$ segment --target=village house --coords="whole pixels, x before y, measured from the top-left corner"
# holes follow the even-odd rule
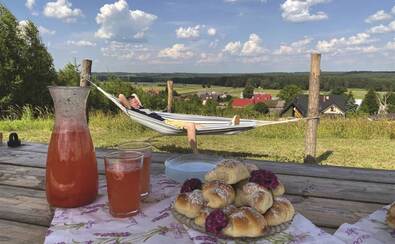
[[[346,100],[344,96],[340,95],[320,95],[319,100],[319,111],[321,115],[332,117],[344,117],[346,112]],[[308,105],[308,95],[301,95],[296,97],[293,101],[286,105],[282,112],[281,111],[280,116],[300,118],[307,117]]]
[[[218,93],[214,91],[209,91],[211,92],[199,92],[198,95],[201,100],[202,100],[202,104],[206,104],[208,100],[220,101],[218,100],[223,99],[224,99],[228,96],[227,95],[226,93]]]
[[[232,102],[232,107],[235,108],[241,108],[245,107],[249,105],[253,105],[259,103],[263,103],[272,99],[272,95],[271,94],[263,93],[256,93],[250,98],[235,98]]]

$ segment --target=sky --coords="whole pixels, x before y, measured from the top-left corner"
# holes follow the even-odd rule
[[[321,66],[323,71],[387,70],[395,70],[395,0],[389,0],[102,0],[88,1],[66,0],[0,0],[17,18],[22,25],[27,19],[33,21],[39,28],[41,37],[53,57],[55,66],[58,70],[68,63],[88,58],[93,60],[93,71],[112,72],[158,72],[231,73],[290,72],[309,71],[310,53],[317,52],[322,54]]]

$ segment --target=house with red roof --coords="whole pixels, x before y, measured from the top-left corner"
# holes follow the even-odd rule
[[[253,105],[259,103],[263,103],[272,99],[272,98],[271,94],[261,93],[256,93],[258,94],[254,94],[251,98],[235,98],[232,102],[232,107],[235,108],[240,108],[245,107],[249,105]]]

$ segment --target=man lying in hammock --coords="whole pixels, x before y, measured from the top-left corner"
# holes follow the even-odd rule
[[[145,115],[158,120],[163,121],[167,124],[184,129],[187,131],[187,135],[188,141],[194,153],[198,153],[197,146],[196,131],[196,127],[195,123],[179,121],[171,120],[166,120],[156,113],[153,112],[149,113],[142,111],[143,107],[141,102],[136,94],[132,94],[131,96],[125,97],[125,95],[121,94],[118,97],[119,102],[126,108]]]

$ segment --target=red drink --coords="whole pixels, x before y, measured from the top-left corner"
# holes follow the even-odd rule
[[[106,177],[107,183],[107,188],[110,211],[111,215],[115,217],[126,217],[134,215],[137,213],[140,205],[140,193],[142,165],[143,156],[141,153],[133,152],[116,152],[105,156]]]
[[[52,206],[67,208],[72,207],[76,207],[88,204],[94,201],[96,197],[98,188],[98,179],[96,157],[89,131],[85,130],[78,130],[58,132],[55,130],[52,134],[48,150],[46,177],[46,191],[48,203]]]
[[[131,142],[125,143],[120,145],[119,148],[120,150],[133,151],[143,153],[144,155],[143,165],[141,175],[141,196],[147,196],[150,191],[150,167],[152,159],[151,145],[150,144],[146,142],[137,141],[133,141]]]

